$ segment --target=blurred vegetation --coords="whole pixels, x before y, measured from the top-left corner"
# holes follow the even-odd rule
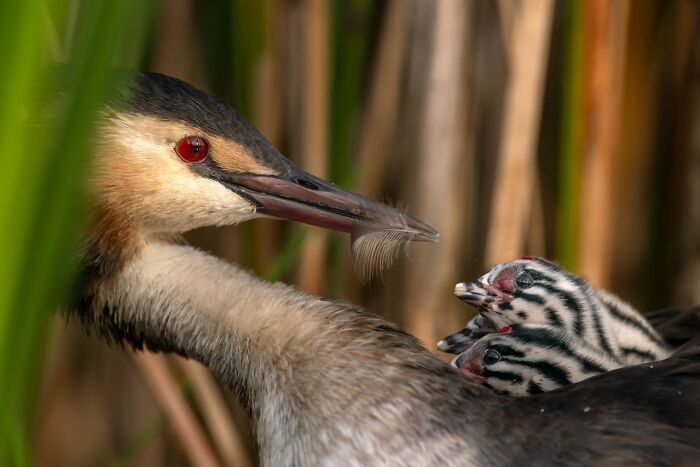
[[[45,3],[39,2],[4,2],[0,7],[0,39],[7,49],[3,56],[5,66],[0,91],[5,108],[0,117],[0,137],[7,142],[0,177],[3,259],[0,286],[0,373],[3,377],[0,393],[1,414],[0,462],[15,465],[31,464],[28,432],[33,418],[41,416],[34,411],[41,364],[48,314],[65,302],[71,285],[78,243],[85,216],[82,178],[89,154],[89,138],[100,103],[114,83],[108,82],[109,70],[116,61],[119,43],[139,53],[142,48],[136,36],[126,37],[128,14],[137,3],[127,1],[118,3],[98,0],[84,4],[79,11],[71,10],[66,2]],[[66,79],[73,91],[60,107],[61,117],[48,123],[40,116],[48,110],[44,95],[55,79],[51,63],[69,61],[72,65]],[[60,40],[54,17],[63,18],[67,25],[59,31],[66,40]]]
[[[492,263],[523,254],[545,255],[589,277],[594,284],[614,291],[643,310],[700,303],[700,112],[698,18],[700,7],[694,0],[647,2],[592,0],[502,0],[495,2],[400,0],[170,0],[161,2],[89,0],[32,0],[0,3],[0,36],[5,67],[0,79],[0,140],[5,141],[0,176],[0,375],[0,465],[201,465],[197,459],[216,457],[223,465],[247,465],[257,458],[241,407],[204,374],[173,357],[150,360],[104,346],[55,314],[71,286],[77,239],[87,214],[81,192],[95,112],[113,85],[107,72],[111,66],[157,71],[184,79],[233,104],[299,165],[337,183],[405,207],[442,231],[441,245],[415,245],[410,256],[365,288],[353,276],[347,238],[288,223],[260,220],[234,228],[203,229],[187,234],[190,241],[271,280],[283,280],[321,294],[362,304],[405,327],[429,345],[464,324],[471,313],[450,295],[454,283],[480,275]],[[40,98],[51,85],[50,63],[71,63],[69,84],[77,91],[62,109],[58,125],[37,125],[27,117],[48,110]],[[183,432],[172,415],[179,412],[198,427],[196,446],[183,446]],[[179,396],[175,407],[164,404],[163,390]]]

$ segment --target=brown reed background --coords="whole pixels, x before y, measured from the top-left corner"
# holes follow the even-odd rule
[[[588,277],[594,284],[614,291],[643,310],[700,303],[700,55],[697,1],[569,0],[430,1],[426,0],[252,0],[216,1],[172,0],[158,2],[151,20],[133,23],[146,29],[145,60],[127,65],[180,77],[235,105],[278,147],[304,169],[339,184],[404,207],[442,232],[439,245],[417,245],[381,278],[363,286],[353,273],[348,238],[280,221],[260,220],[233,228],[204,229],[188,234],[190,241],[271,280],[284,280],[319,295],[360,304],[398,323],[433,349],[437,339],[461,327],[472,313],[451,295],[454,283],[481,275],[492,264],[526,254],[545,255]],[[36,465],[66,466],[255,465],[256,454],[244,413],[232,396],[199,365],[176,357],[134,353],[105,346],[56,316],[42,373],[33,448]]]

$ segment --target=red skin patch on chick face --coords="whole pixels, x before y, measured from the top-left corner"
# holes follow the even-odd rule
[[[503,292],[509,293],[514,291],[514,285],[515,281],[514,276],[514,272],[511,268],[507,268],[502,271],[497,275],[493,281],[492,285],[499,290]]]
[[[508,325],[503,327],[499,330],[499,333],[504,333],[502,334],[509,333],[512,331],[512,326]]]
[[[480,375],[478,367],[472,362],[468,362],[460,367],[458,369],[466,376],[480,383],[486,382],[486,378]]]

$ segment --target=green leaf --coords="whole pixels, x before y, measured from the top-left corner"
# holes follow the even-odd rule
[[[133,46],[137,40],[129,26],[130,13],[143,3],[135,0],[79,2],[81,8],[74,17],[56,10],[60,4],[50,11],[37,1],[0,3],[0,43],[11,45],[3,55],[5,67],[0,92],[4,110],[0,115],[0,137],[6,144],[0,174],[0,220],[5,228],[0,229],[0,349],[0,373],[3,377],[0,394],[0,465],[11,459],[21,465],[31,463],[26,443],[33,416],[33,403],[41,367],[41,359],[46,323],[60,304],[66,301],[77,264],[77,249],[86,219],[83,180],[90,152],[90,142],[100,104],[110,90],[119,85],[109,72],[122,45],[128,42],[134,55],[142,48]],[[56,78],[55,69],[49,66],[51,53],[66,52],[66,44],[56,31],[64,31],[73,38],[69,58],[70,66],[62,70],[70,89],[60,107],[51,91],[47,100],[46,91],[54,88]],[[76,17],[75,25],[56,27],[50,23],[55,19]],[[49,113],[54,113],[53,118],[43,118]],[[63,43],[55,44],[57,36]]]

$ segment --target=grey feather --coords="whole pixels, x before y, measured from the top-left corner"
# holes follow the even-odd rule
[[[371,224],[363,223],[356,223],[351,234],[352,253],[354,267],[363,282],[368,281],[392,265],[397,258],[402,247],[407,256],[409,243],[413,241],[422,241],[437,242],[439,235],[430,236],[407,225],[405,216],[401,211],[387,208],[382,219],[373,219]]]

